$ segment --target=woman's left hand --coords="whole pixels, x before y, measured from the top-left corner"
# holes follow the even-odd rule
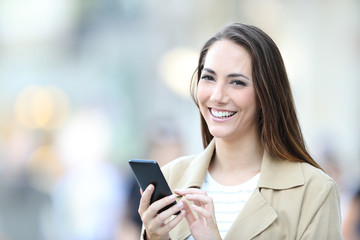
[[[184,200],[184,209],[186,212],[185,216],[189,226],[192,235],[195,240],[217,240],[221,238],[216,222],[214,210],[214,206],[213,199],[207,195],[205,191],[199,189],[191,188],[186,189],[176,190],[174,192],[179,195],[184,196],[187,200],[195,202],[191,207],[198,215],[198,219],[190,209],[190,206]]]

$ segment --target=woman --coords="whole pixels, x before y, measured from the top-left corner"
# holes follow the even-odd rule
[[[197,68],[192,83],[192,95],[201,113],[202,136],[205,150],[198,155],[179,158],[166,165],[163,169],[164,175],[175,194],[149,205],[154,186],[150,185],[142,194],[139,211],[144,227],[143,237],[147,239],[307,239],[341,239],[340,224],[339,194],[335,182],[327,176],[307,152],[297,118],[289,82],[281,55],[275,43],[261,30],[253,26],[235,23],[226,27],[205,43],[201,51]],[[158,210],[173,201],[177,196],[179,204],[157,215]],[[180,209],[180,214],[173,216]]]

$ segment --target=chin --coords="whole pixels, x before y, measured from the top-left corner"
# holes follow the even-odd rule
[[[212,136],[214,136],[216,138],[220,138],[224,139],[229,138],[233,135],[232,134],[221,129],[209,129],[210,132]]]

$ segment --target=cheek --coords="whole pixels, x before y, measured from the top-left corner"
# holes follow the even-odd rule
[[[250,96],[249,97],[248,102],[250,109],[251,109],[254,116],[255,118],[258,114],[258,110],[259,108],[257,100],[255,94],[254,94]]]
[[[257,112],[258,110],[258,106],[255,94],[253,91],[250,91],[243,94],[244,95],[239,95],[237,98],[237,105],[241,106],[246,109],[247,109],[251,112]]]
[[[200,105],[205,103],[208,97],[208,92],[206,88],[206,87],[202,86],[204,85],[200,83],[198,84],[197,93],[197,97],[199,104]]]
[[[197,90],[197,98],[199,106],[199,109],[200,111],[203,116],[206,115],[207,111],[207,107],[206,102],[208,101],[209,97],[209,93],[208,88],[204,87],[203,85],[199,83]]]

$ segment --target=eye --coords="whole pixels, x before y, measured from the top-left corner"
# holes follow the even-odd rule
[[[238,80],[234,80],[230,83],[233,85],[240,86],[247,86],[247,85],[244,81]]]
[[[201,76],[201,78],[202,80],[213,81],[215,80],[212,76],[208,75],[205,75]]]

